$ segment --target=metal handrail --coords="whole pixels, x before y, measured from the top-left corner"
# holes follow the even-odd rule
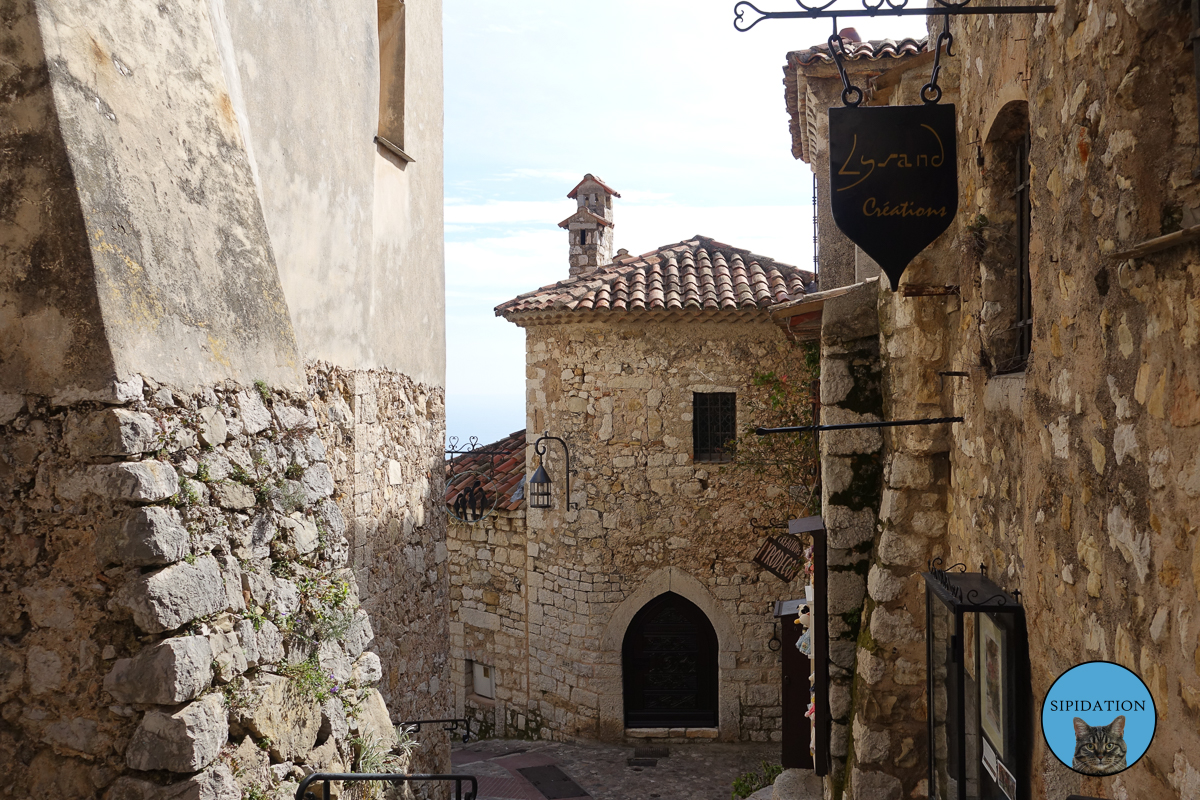
[[[443,724],[442,730],[454,734],[461,725],[464,729],[462,740],[464,744],[468,742],[471,734],[471,718],[458,718],[454,719],[433,719],[408,721],[396,723],[397,726],[413,726],[413,733],[418,733],[422,732],[422,725]]]
[[[352,782],[363,782],[374,781],[390,783],[444,781],[453,781],[455,785],[455,800],[475,800],[478,793],[478,785],[476,776],[463,774],[411,774],[331,773],[313,773],[303,780],[296,791],[295,800],[331,800],[332,794],[330,785],[333,781]],[[308,790],[311,785],[318,782],[323,784],[323,796],[319,797],[314,793]],[[468,794],[463,794],[463,782],[469,783]]]

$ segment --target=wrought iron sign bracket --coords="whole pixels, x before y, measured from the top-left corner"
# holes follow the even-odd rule
[[[938,16],[975,15],[993,14],[998,15],[1052,13],[1056,10],[1054,5],[1016,6],[969,6],[970,1],[954,3],[935,0],[935,4],[927,7],[908,7],[908,0],[879,0],[873,4],[870,0],[861,0],[863,8],[833,9],[834,0],[818,5],[809,5],[799,0],[795,1],[802,10],[794,11],[763,11],[746,0],[740,0],[734,7],[734,28],[740,32],[746,32],[765,19],[816,19],[825,18],[835,20],[840,17]],[[750,20],[746,14],[751,11],[759,16]]]

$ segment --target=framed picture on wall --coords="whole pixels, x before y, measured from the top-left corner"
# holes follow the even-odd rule
[[[980,696],[979,700],[981,728],[1000,759],[1005,758],[1005,682],[1007,677],[1005,673],[1005,632],[986,613],[978,614],[979,660],[980,674],[979,678]]]

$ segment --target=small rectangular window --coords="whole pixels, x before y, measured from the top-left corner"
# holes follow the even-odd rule
[[[469,662],[472,668],[472,690],[475,695],[493,700],[495,696],[495,679],[494,670],[489,666],[473,662]]]
[[[720,393],[693,393],[693,457],[695,462],[723,462],[732,460],[732,441],[736,436],[736,394],[731,392]]]

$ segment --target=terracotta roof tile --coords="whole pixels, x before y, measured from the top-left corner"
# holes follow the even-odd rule
[[[484,494],[484,507],[504,511],[519,510],[524,504],[524,493],[514,499],[518,487],[522,485],[525,477],[526,430],[522,429],[495,443],[481,446],[472,452],[455,457],[446,463],[446,482],[445,503],[453,513],[455,502],[464,491],[479,481],[479,488]]]
[[[547,321],[583,313],[730,313],[764,310],[775,303],[800,298],[813,280],[813,273],[700,236],[684,242],[669,245],[639,256],[623,255],[608,265],[582,275],[526,293],[496,307],[496,314],[520,323]]]
[[[898,58],[908,55],[915,55],[925,51],[928,45],[928,39],[924,37],[920,39],[905,38],[900,40],[885,39],[862,42],[853,42],[844,40],[849,60],[854,61],[868,60],[875,61],[886,58]],[[787,57],[789,64],[809,65],[815,63],[832,63],[833,59],[827,42],[802,50],[789,52]]]

